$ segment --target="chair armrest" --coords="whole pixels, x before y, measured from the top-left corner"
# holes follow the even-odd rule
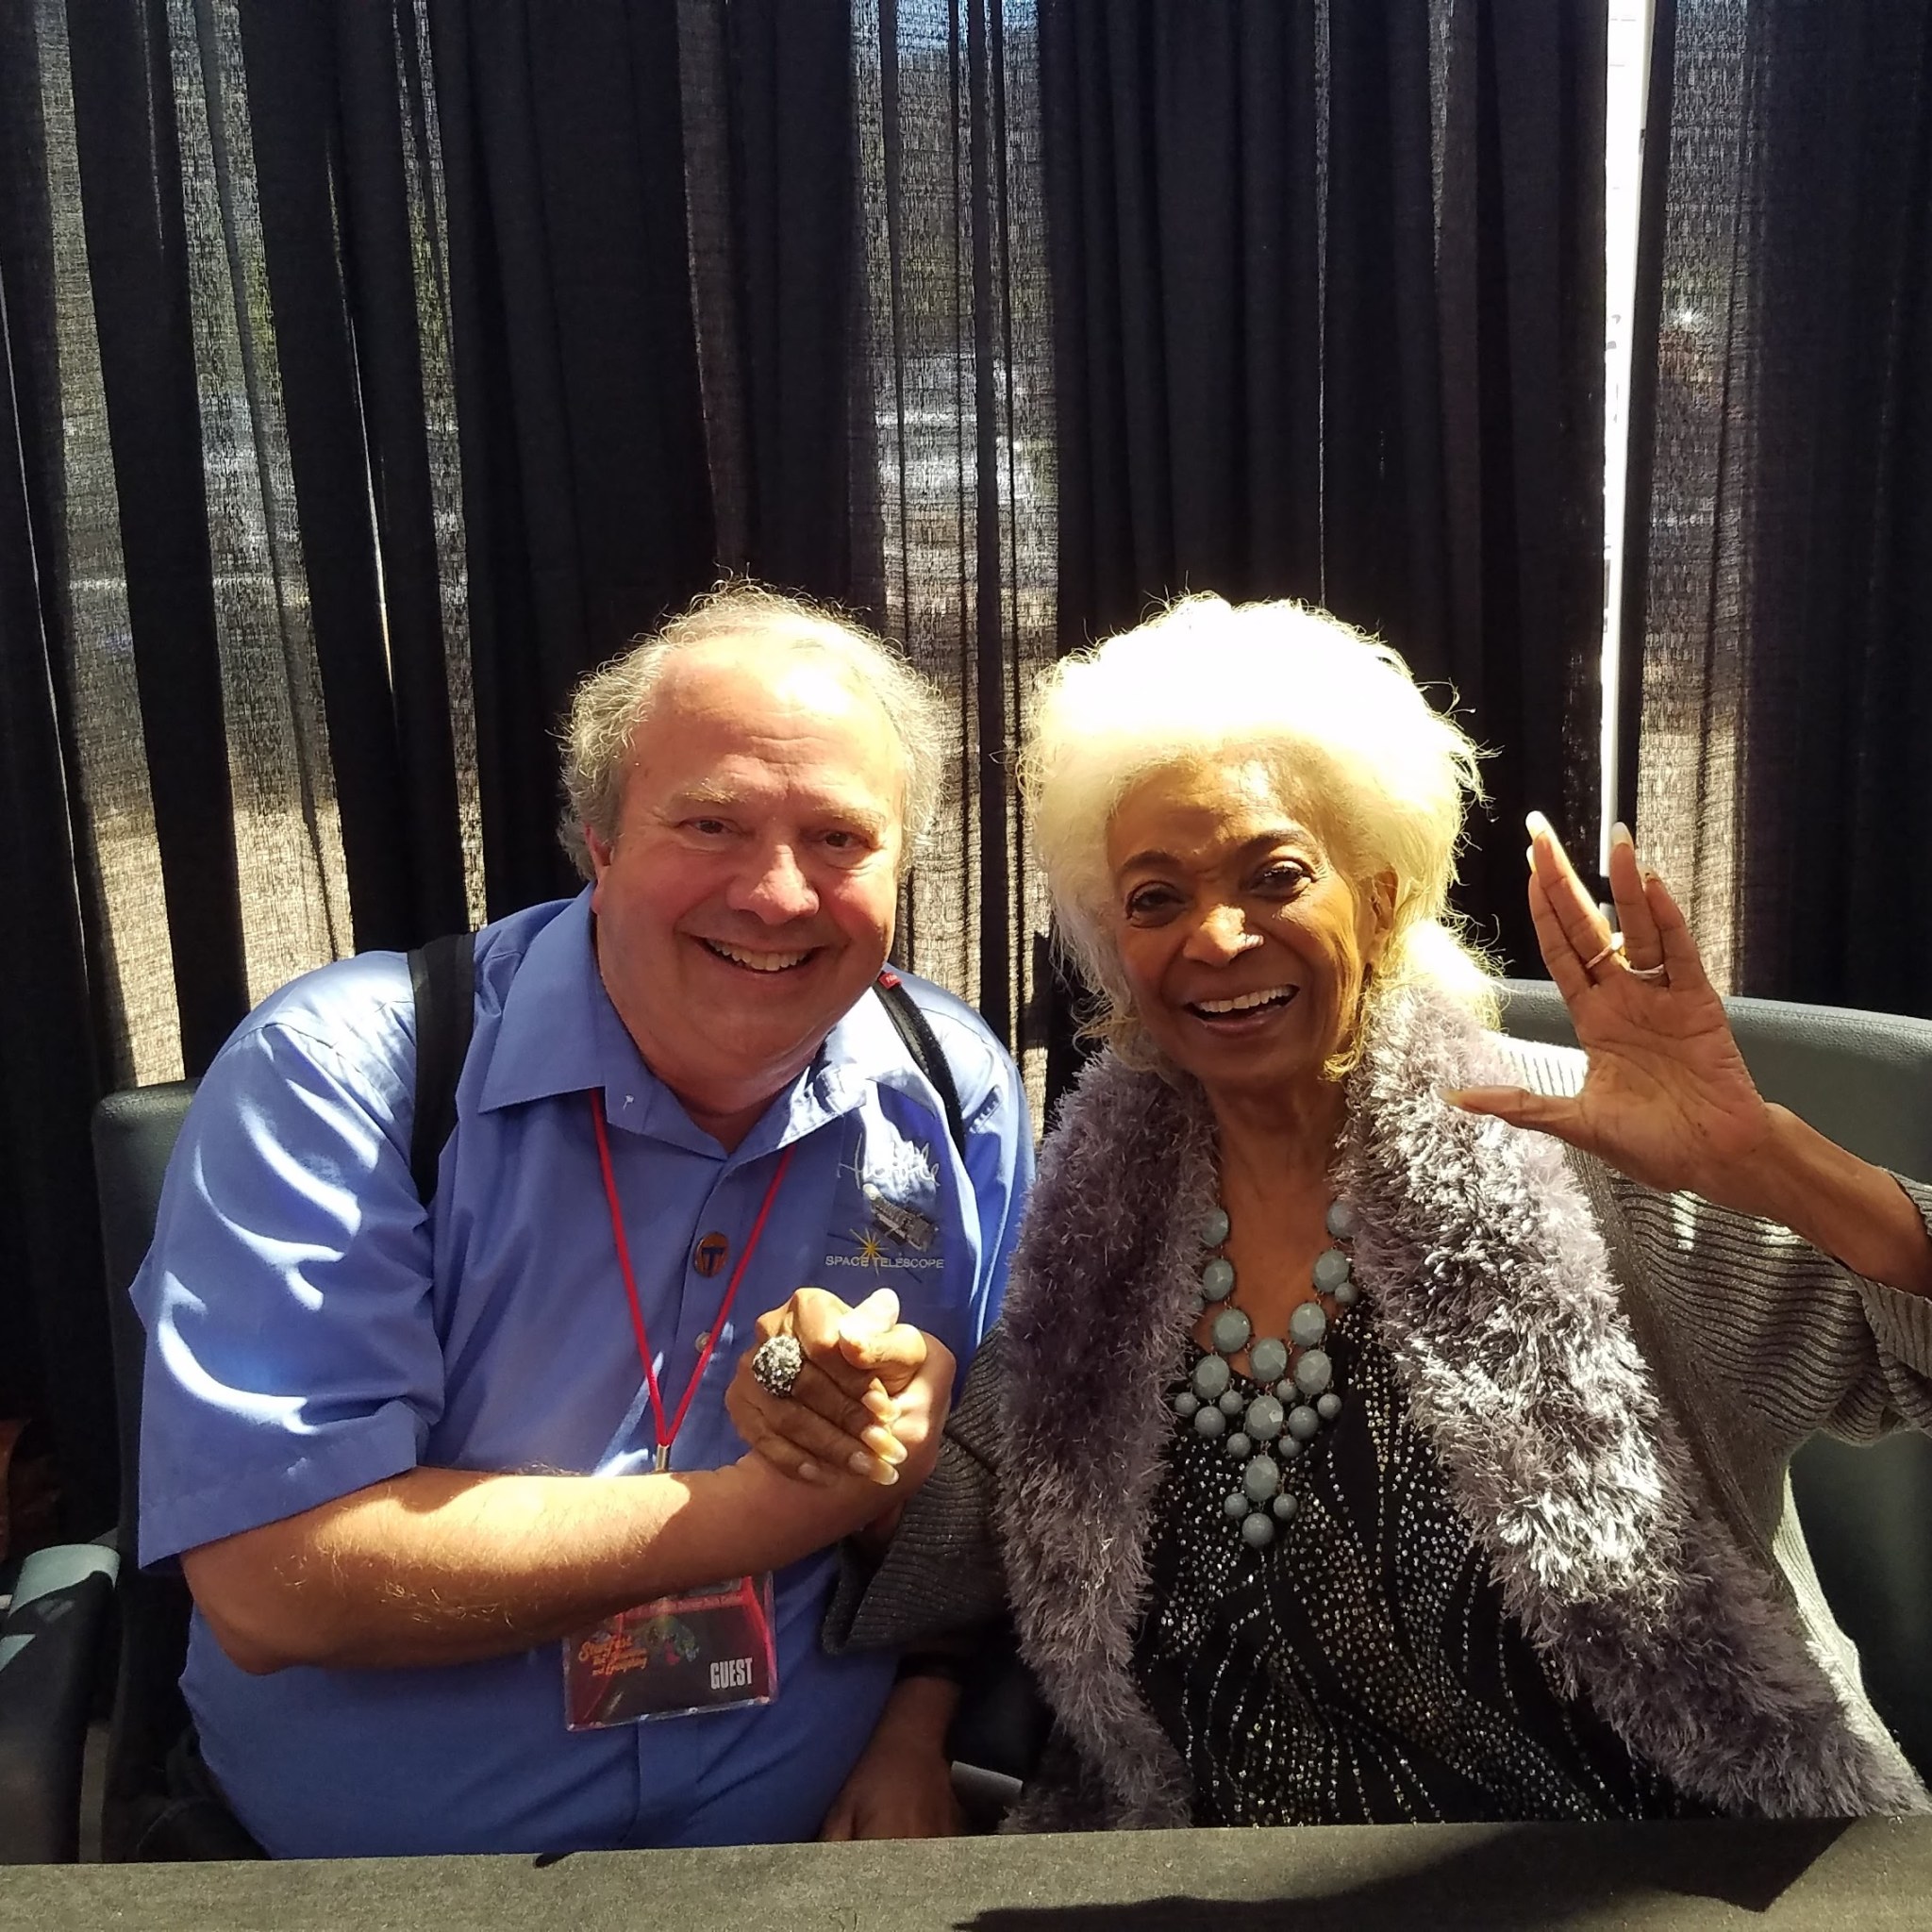
[[[956,1788],[974,1829],[991,1829],[1019,1796],[1038,1764],[1052,1725],[1052,1716],[1033,1676],[1018,1654],[1017,1639],[1009,1622],[1003,1620],[986,1630],[967,1671],[959,1706],[946,1740]]]
[[[119,1566],[114,1549],[91,1543],[52,1546],[30,1554],[21,1564],[10,1605],[0,1619],[0,1863],[69,1862],[77,1858],[81,1770],[90,1707]]]

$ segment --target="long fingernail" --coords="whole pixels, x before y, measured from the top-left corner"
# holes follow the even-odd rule
[[[1613,824],[1610,829],[1610,843],[1613,847],[1621,845],[1627,846],[1634,845],[1634,841],[1628,826],[1619,820]]]
[[[899,1408],[897,1401],[879,1389],[875,1388],[867,1391],[861,1399],[868,1410],[882,1423],[890,1424],[897,1419]]]
[[[1533,810],[1526,814],[1524,824],[1532,840],[1552,832],[1552,828],[1548,820],[1541,812]]]
[[[848,1466],[852,1472],[880,1486],[891,1486],[898,1481],[898,1471],[891,1465],[863,1453],[856,1452],[848,1459]]]
[[[873,1426],[864,1430],[858,1439],[881,1459],[895,1465],[905,1460],[907,1453],[904,1447],[891,1432],[879,1426]]]
[[[817,1465],[810,1462],[801,1462],[796,1473],[799,1479],[810,1484],[823,1486],[827,1480],[825,1474]]]

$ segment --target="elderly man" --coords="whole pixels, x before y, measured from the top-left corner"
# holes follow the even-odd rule
[[[585,683],[574,706],[565,779],[585,892],[494,923],[475,937],[475,1028],[428,1206],[409,1172],[417,1017],[404,960],[377,953],[326,966],[267,1000],[222,1051],[192,1108],[135,1296],[150,1333],[142,1447],[142,1560],[178,1558],[197,1605],[184,1685],[207,1768],[247,1829],[275,1856],[686,1844],[811,1836],[889,1698],[891,1660],[827,1658],[815,1637],[843,1537],[860,1531],[925,1473],[954,1378],[994,1317],[1032,1158],[1024,1100],[1010,1060],[970,1008],[913,981],[958,1095],[962,1144],[874,989],[891,940],[898,882],[937,793],[934,695],[895,655],[846,623],[775,594],[741,586],[716,593]],[[854,1394],[877,1415],[858,1465],[780,1475],[744,1450],[722,1397],[758,1318],[813,1281],[892,1291],[919,1339],[880,1294],[842,1341]],[[817,1336],[806,1374],[841,1354]]]

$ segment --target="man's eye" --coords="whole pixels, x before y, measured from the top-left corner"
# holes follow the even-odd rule
[[[708,837],[723,836],[728,829],[725,821],[714,818],[696,818],[687,822],[687,828],[700,836]]]

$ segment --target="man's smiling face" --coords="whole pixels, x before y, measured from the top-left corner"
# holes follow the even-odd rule
[[[609,997],[648,1063],[698,1122],[730,1145],[812,1058],[831,1026],[861,997],[883,965],[893,933],[907,761],[891,724],[874,697],[832,659],[808,650],[723,641],[691,647],[667,667],[631,749],[616,836],[608,845],[590,833],[599,968]]]

